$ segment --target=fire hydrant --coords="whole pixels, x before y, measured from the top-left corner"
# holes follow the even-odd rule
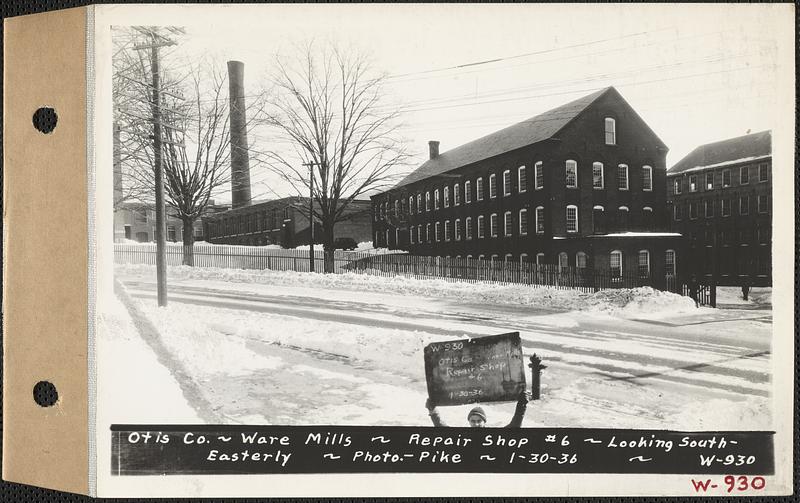
[[[547,367],[541,364],[541,359],[535,354],[530,357],[530,362],[528,366],[531,368],[531,389],[532,399],[535,400],[540,399],[541,377],[541,371]]]

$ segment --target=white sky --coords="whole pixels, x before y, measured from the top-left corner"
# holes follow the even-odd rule
[[[403,118],[403,134],[418,162],[427,158],[427,140],[439,140],[444,151],[609,85],[614,85],[670,149],[666,163],[671,166],[699,144],[776,127],[781,114],[793,114],[794,104],[777,102],[778,75],[794,75],[791,45],[791,5],[726,4],[614,5],[561,4],[469,5],[303,5],[184,7],[170,9],[161,24],[179,24],[187,27],[187,36],[176,50],[191,59],[207,56],[221,60],[236,59],[244,62],[247,93],[256,93],[265,85],[275,53],[291,53],[292,46],[312,39],[358,49],[372,58],[375,69],[391,76],[387,89],[390,100],[412,108]],[[256,170],[252,175],[254,200],[288,194],[272,175]],[[269,147],[257,144],[253,147],[263,151]],[[267,138],[250,138],[259,143]]]

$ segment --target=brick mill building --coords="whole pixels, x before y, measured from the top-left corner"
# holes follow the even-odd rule
[[[429,142],[429,159],[390,190],[372,197],[374,246],[407,249],[411,254],[491,260],[522,261],[606,271],[614,277],[635,276],[661,288],[667,277],[675,277],[682,262],[681,235],[670,232],[666,200],[666,146],[612,86],[440,154],[438,142]]]
[[[250,245],[268,245],[275,244],[288,248],[310,244],[310,228],[308,214],[309,198],[296,196],[244,205],[203,219],[204,232],[209,242],[217,244]],[[357,243],[370,240],[370,202],[366,200],[352,200],[343,213],[343,219],[335,224],[335,237],[340,238],[351,238]],[[321,222],[314,222],[315,242],[320,242],[323,236]]]
[[[668,196],[671,207],[672,228],[686,237],[688,245],[687,254],[692,265],[690,273],[709,279],[714,275],[719,285],[740,285],[744,281],[760,286],[771,285],[772,190],[771,175],[771,131],[764,131],[699,146],[668,170]]]

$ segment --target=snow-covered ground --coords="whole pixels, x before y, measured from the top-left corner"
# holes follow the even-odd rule
[[[519,285],[468,284],[403,278],[169,267],[170,303],[167,308],[156,308],[153,266],[117,266],[116,275],[126,286],[128,303],[145,315],[159,333],[160,344],[149,344],[160,357],[144,359],[144,368],[173,360],[173,380],[202,394],[191,404],[201,416],[221,422],[259,424],[428,424],[422,350],[429,343],[519,330],[526,356],[537,352],[544,360],[542,399],[531,404],[525,426],[660,428],[687,430],[770,429],[771,421],[769,361],[771,332],[771,311],[698,309],[687,298],[646,289],[605,291],[594,294]],[[512,415],[513,404],[487,404],[490,425],[504,425]],[[443,407],[441,413],[449,424],[464,425],[467,407]],[[119,338],[106,335],[110,346],[119,346]]]
[[[604,290],[594,293],[586,293],[568,289],[515,284],[473,283],[435,279],[417,279],[400,276],[387,277],[350,273],[328,275],[288,271],[253,270],[218,268],[198,268],[186,266],[169,267],[169,277],[181,280],[209,280],[228,283],[294,286],[301,286],[323,290],[391,293],[414,297],[418,296],[457,299],[462,302],[525,305],[563,310],[603,312],[632,317],[660,318],[690,313],[697,313],[698,309],[692,300],[687,297],[646,287],[631,289],[618,289]],[[154,266],[137,264],[117,265],[118,274],[147,276],[154,274]]]

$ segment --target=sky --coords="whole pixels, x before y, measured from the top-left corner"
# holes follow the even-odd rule
[[[185,25],[187,34],[173,50],[174,64],[208,58],[222,62],[235,58],[245,63],[246,94],[256,94],[267,87],[277,53],[289,57],[301,43],[333,44],[368,56],[374,70],[388,76],[385,87],[387,103],[404,107],[401,134],[414,158],[409,170],[427,159],[428,140],[440,140],[442,152],[605,87],[614,86],[669,148],[666,166],[671,166],[700,144],[773,128],[784,114],[793,114],[793,103],[779,103],[777,88],[781,75],[793,75],[793,53],[785,53],[788,6],[735,4],[697,5],[574,4],[302,5],[224,6],[171,10],[160,19]],[[288,195],[289,189],[265,170],[256,168],[252,174],[254,200]],[[254,134],[250,139],[254,149],[268,150],[269,135]]]

